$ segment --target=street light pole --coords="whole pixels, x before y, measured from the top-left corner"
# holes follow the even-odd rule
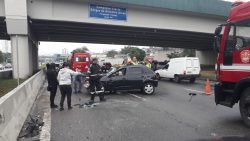
[[[18,87],[20,85],[19,72],[19,56],[18,49],[19,51],[18,46],[18,35],[16,35],[16,51],[17,61],[16,59],[17,63],[17,79]]]

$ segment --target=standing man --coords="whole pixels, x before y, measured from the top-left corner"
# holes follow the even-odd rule
[[[151,67],[151,63],[148,59],[146,62],[146,68],[147,66],[150,70],[152,66]]]
[[[47,75],[48,85],[48,91],[50,91],[50,104],[51,108],[57,108],[58,106],[54,104],[54,100],[56,95],[58,82],[57,79],[57,73],[55,68],[55,64],[53,63],[49,64],[51,65],[47,65],[48,69],[47,67],[46,77]]]
[[[83,77],[83,75],[81,74],[77,74],[73,76],[73,82],[74,86],[73,84],[74,92],[75,94],[80,93],[82,93]]]
[[[133,57],[133,61],[132,59],[134,65],[138,65],[138,62],[136,57]]]
[[[89,79],[90,85],[90,90],[91,98],[89,104],[93,104],[94,102],[96,92],[99,95],[100,101],[107,101],[104,98],[104,94],[105,93],[101,92],[101,89],[100,76],[97,75],[101,73],[101,68],[97,62],[98,62],[97,58],[94,58],[92,63],[89,69],[89,75],[90,81]]]
[[[57,80],[58,78],[61,95],[60,108],[60,111],[63,111],[64,109],[64,102],[66,95],[67,97],[67,101],[69,111],[71,108],[72,110],[71,101],[72,90],[71,83],[72,85],[71,77],[72,75],[76,75],[81,73],[79,72],[75,72],[70,69],[69,68],[69,64],[66,62],[64,62],[63,67],[59,72],[58,75]]]

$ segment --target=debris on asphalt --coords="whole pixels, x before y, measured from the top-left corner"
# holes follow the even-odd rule
[[[78,106],[79,108],[83,108],[88,109],[89,108],[93,108],[100,104],[101,103],[96,103],[90,104],[86,103],[84,104],[76,104],[73,106]]]
[[[189,101],[190,103],[193,97],[194,96],[198,95],[195,93],[189,93],[190,97]]]
[[[41,117],[39,115],[37,116],[33,116],[29,115],[29,120],[26,121],[22,130],[18,138],[21,139],[28,138],[32,138],[38,136],[42,127],[43,125],[44,127],[44,122],[43,122]],[[33,138],[32,140],[34,140]]]

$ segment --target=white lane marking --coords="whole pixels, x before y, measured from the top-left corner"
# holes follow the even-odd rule
[[[205,92],[197,90],[185,88],[185,90],[190,91],[197,92],[203,94],[205,94]],[[212,92],[211,95],[214,95]]]
[[[44,112],[43,123],[44,121],[44,126],[42,128],[40,136],[40,140],[43,141],[50,141],[51,139],[50,135],[51,131],[51,109],[49,108]]]
[[[134,94],[129,94],[132,96],[140,99],[144,101],[148,101],[144,98]]]

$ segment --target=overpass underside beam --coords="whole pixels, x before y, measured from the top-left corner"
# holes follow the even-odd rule
[[[41,41],[47,41],[70,42],[97,43],[108,44],[136,45],[147,46],[173,47],[182,48],[189,48],[203,50],[207,50],[211,49],[213,40],[213,35],[206,33],[192,32],[172,30],[161,29],[145,28],[134,27],[124,26],[118,26],[101,24],[81,23],[60,21],[38,20],[34,19],[30,19],[30,25],[37,39]]]
[[[7,40],[9,40],[10,39],[8,34],[7,31],[6,26],[5,17],[0,17],[0,39]]]

